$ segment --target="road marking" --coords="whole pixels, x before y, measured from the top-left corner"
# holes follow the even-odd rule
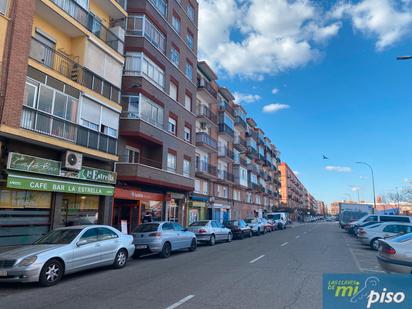
[[[194,297],[194,295],[190,295],[186,297],[177,302],[166,308],[167,309],[172,309],[176,308],[181,305],[188,301]]]
[[[374,270],[370,269],[361,268],[361,271],[364,272],[374,272],[381,273],[385,273],[385,271],[378,270]]]
[[[287,245],[288,243],[289,242],[284,242],[286,243],[281,244],[282,247]]]
[[[362,272],[362,269],[359,262],[354,253],[352,249],[350,248],[348,248],[350,252],[351,253],[356,265],[360,272],[361,270]]]
[[[262,255],[250,261],[249,263],[253,263],[264,257],[266,255]]]
[[[299,234],[298,236],[297,234],[296,239],[300,238]]]

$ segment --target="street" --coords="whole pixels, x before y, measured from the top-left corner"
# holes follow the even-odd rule
[[[150,256],[130,261],[126,267],[120,270],[100,269],[67,276],[56,286],[48,288],[40,288],[35,284],[0,285],[1,308],[42,308],[183,308],[321,308],[321,281],[323,273],[355,273],[381,270],[375,268],[376,263],[375,252],[360,247],[334,223],[311,223],[300,225],[296,224],[285,230],[230,243],[220,243],[213,247],[207,246],[199,246],[197,251],[191,253],[185,252],[174,254],[168,259],[161,259],[156,256]]]

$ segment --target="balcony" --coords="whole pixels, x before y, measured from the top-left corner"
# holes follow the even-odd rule
[[[247,156],[248,154],[249,158],[254,159],[258,157],[258,154],[257,150],[250,146],[248,146],[247,149]]]
[[[222,100],[218,102],[218,106],[220,112],[221,110],[222,112],[227,111],[230,115],[234,117],[235,115],[235,111],[229,104],[229,103],[223,100]]]
[[[247,161],[243,158],[242,158],[239,156],[236,157],[236,155],[234,159],[234,164],[239,165],[245,166],[246,168],[247,164]]]
[[[219,181],[222,182],[234,182],[234,175],[230,173],[225,170],[222,170],[218,169],[217,172],[217,176]]]
[[[217,123],[217,115],[212,112],[211,111],[207,106],[201,104],[197,104],[196,107],[196,114],[198,117],[199,118],[205,118],[209,121],[214,125],[218,124]]]
[[[244,128],[245,129],[247,129],[247,125],[246,121],[239,116],[236,116],[235,121],[235,126],[240,126]]]
[[[124,44],[123,40],[118,37],[112,30],[105,27],[99,19],[91,13],[85,9],[74,0],[49,0],[52,2],[64,11],[91,32],[104,42],[114,50],[119,53],[123,55]]]
[[[194,189],[194,179],[162,169],[162,163],[160,162],[140,157],[138,163],[120,162],[116,164],[116,170],[119,180],[128,181],[134,181],[150,185],[156,184],[158,186],[165,188],[177,188],[190,191]]]
[[[196,146],[201,148],[209,152],[213,152],[217,151],[217,141],[211,137],[207,133],[203,132],[199,132],[197,133],[196,134]]]
[[[204,90],[215,99],[217,99],[217,93],[212,87],[208,81],[202,78],[203,79],[198,79],[198,89],[203,90]]]
[[[33,131],[67,141],[78,145],[112,154],[117,154],[117,139],[102,133],[90,129],[69,121],[23,105],[23,109],[21,121],[21,127],[25,129]]]
[[[118,103],[120,103],[120,89],[110,83],[79,64],[64,54],[46,45],[34,38],[32,38],[29,56],[32,59],[40,63],[46,67],[57,72],[70,79],[100,94],[108,99]]]
[[[234,139],[234,146],[238,151],[243,152],[247,150],[247,145],[246,141],[239,136],[235,136]]]
[[[219,132],[220,134],[224,134],[231,138],[234,138],[234,130],[224,123],[219,123]]]
[[[231,162],[232,161],[234,160],[234,153],[227,147],[218,147],[218,157]]]
[[[216,166],[214,166],[205,161],[197,159],[196,162],[196,176],[204,176],[209,177],[210,175],[215,176],[217,175],[217,170]]]
[[[255,174],[259,173],[258,172],[257,165],[254,163],[249,163],[248,165],[247,163],[247,168],[249,171],[254,173]]]

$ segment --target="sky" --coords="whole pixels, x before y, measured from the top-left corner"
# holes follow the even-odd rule
[[[397,61],[396,56],[412,54],[412,0],[354,0],[340,1],[318,0],[199,0],[199,59],[207,61],[219,75],[218,84],[230,88],[238,103],[242,104],[281,152],[281,160],[288,164],[315,198],[329,203],[336,200],[358,200],[358,192],[360,200],[373,201],[371,174],[368,167],[354,163],[360,161],[368,162],[374,169],[377,195],[384,195],[411,185],[412,177],[412,145],[411,141],[412,121],[412,61]]]

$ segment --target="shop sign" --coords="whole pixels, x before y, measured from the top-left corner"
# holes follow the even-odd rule
[[[116,183],[116,174],[115,172],[88,167],[84,167],[79,171],[66,171],[61,169],[61,162],[28,155],[11,152],[8,158],[7,169],[12,170],[47,175],[77,179],[82,180],[91,181],[114,184]]]
[[[7,178],[7,187],[10,188],[26,190],[44,191],[51,192],[57,192],[90,195],[94,195],[113,196],[114,192],[114,187],[109,186],[97,185],[91,185],[86,183],[72,182],[68,182],[51,179],[43,178],[35,178],[29,177],[22,175],[13,175],[9,174]]]

